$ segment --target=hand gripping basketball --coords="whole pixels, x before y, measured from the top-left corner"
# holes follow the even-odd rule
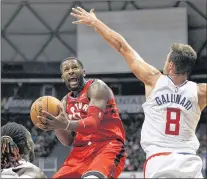
[[[68,123],[68,119],[67,115],[64,110],[64,108],[62,104],[59,104],[58,106],[59,110],[59,114],[57,116],[53,116],[53,115],[46,111],[42,111],[42,116],[38,116],[38,119],[42,121],[43,124],[36,124],[38,127],[42,129],[47,131],[57,129],[65,129],[67,127]]]

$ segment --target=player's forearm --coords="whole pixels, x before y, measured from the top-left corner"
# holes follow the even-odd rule
[[[124,46],[124,40],[122,36],[116,32],[111,29],[102,22],[99,20],[97,20],[93,25],[94,30],[105,40],[114,48],[118,51],[120,52]]]
[[[67,130],[57,129],[56,128],[55,132],[58,139],[63,145],[68,146],[69,146],[73,143],[74,137],[72,134],[72,131],[70,130],[65,131]]]
[[[67,121],[66,128],[64,129],[69,130],[73,130],[79,132],[88,133],[92,133],[97,131],[98,127],[100,124],[101,120],[102,120],[104,115],[104,111],[101,109],[97,107],[93,106],[89,106],[88,111],[88,116],[86,118],[76,121]]]
[[[77,121],[69,121],[66,128],[66,131],[70,131],[73,130],[78,132],[91,133],[96,131],[100,122],[93,116],[89,116],[85,118]]]
[[[132,70],[132,72],[135,65],[136,64],[144,61],[139,55],[138,53],[134,51],[132,47],[127,43],[123,36],[121,36],[121,35],[110,28],[101,21],[99,20],[97,20],[92,26],[97,33],[106,41],[110,44],[109,45],[116,49],[125,59],[129,66]]]

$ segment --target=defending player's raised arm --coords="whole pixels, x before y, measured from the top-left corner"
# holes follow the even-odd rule
[[[131,70],[136,76],[139,79],[147,85],[154,85],[161,74],[158,70],[144,61],[140,56],[126,41],[120,34],[111,29],[98,19],[96,17],[92,9],[89,14],[88,12],[87,12],[83,9],[79,7],[77,8],[73,8],[73,13],[70,14],[75,17],[79,20],[72,23],[79,24],[85,24],[94,28],[95,31],[106,41],[122,55],[125,59],[129,66]]]
[[[200,83],[202,84],[198,84],[198,103],[201,110],[202,111],[207,105],[207,83]]]

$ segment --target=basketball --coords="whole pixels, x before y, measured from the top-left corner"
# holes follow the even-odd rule
[[[57,116],[59,113],[59,111],[58,104],[62,103],[56,98],[51,96],[44,96],[42,97],[41,97],[34,101],[31,107],[30,111],[30,115],[31,119],[34,124],[41,123],[39,124],[43,123],[37,118],[37,116],[41,116],[43,110],[48,112],[52,114],[53,116]]]

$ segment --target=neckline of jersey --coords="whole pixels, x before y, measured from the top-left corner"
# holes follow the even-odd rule
[[[178,86],[174,84],[173,80],[168,74],[167,76],[171,81],[175,87],[179,88],[185,85],[188,81],[189,80],[185,80],[182,84]]]
[[[72,92],[72,90],[69,96],[71,99],[76,99],[80,96],[81,96],[82,93],[85,87],[90,80],[88,80],[84,82],[84,87],[83,88],[76,97],[71,96]]]

